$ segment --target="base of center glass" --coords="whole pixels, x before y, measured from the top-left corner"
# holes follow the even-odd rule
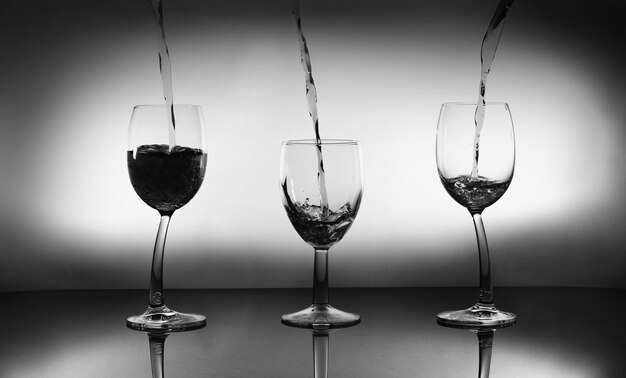
[[[359,315],[346,312],[335,308],[327,304],[314,304],[298,312],[283,315],[281,318],[282,323],[289,326],[303,328],[318,330],[349,327],[358,324],[361,320]]]
[[[179,331],[200,328],[206,326],[206,318],[204,315],[189,313],[182,313],[172,310],[165,306],[158,307],[149,307],[147,311],[140,315],[134,315],[127,318],[127,327],[137,330],[158,330]]]
[[[446,311],[437,315],[437,320],[439,324],[462,327],[496,327],[510,325],[516,322],[516,315],[512,313],[501,311],[497,309],[493,306],[487,307],[477,304],[467,309],[454,311]]]

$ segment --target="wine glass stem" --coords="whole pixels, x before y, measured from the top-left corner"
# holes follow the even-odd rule
[[[327,378],[328,374],[328,367],[329,345],[329,338],[328,334],[316,335],[318,334],[313,334],[314,366],[314,378]]]
[[[149,307],[160,307],[165,305],[163,291],[163,263],[165,243],[168,229],[172,213],[161,213],[160,221],[156,239],[153,256],[150,283],[150,288]]]
[[[478,245],[480,278],[480,288],[479,299],[477,305],[485,307],[493,307],[494,303],[493,294],[493,290],[491,281],[489,253],[486,235],[480,211],[471,213],[476,233]]]
[[[313,304],[320,305],[324,305],[329,303],[328,294],[328,249],[315,249],[314,266],[313,289]]]

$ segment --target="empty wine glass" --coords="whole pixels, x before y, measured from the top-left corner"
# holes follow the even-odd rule
[[[508,103],[486,103],[483,127],[477,128],[475,122],[476,103],[444,103],[441,108],[438,122],[436,148],[436,159],[440,179],[447,191],[454,200],[468,209],[473,219],[478,243],[480,278],[480,289],[478,301],[474,306],[464,310],[443,312],[438,315],[438,322],[456,325],[491,326],[515,322],[516,315],[495,309],[490,271],[489,254],[486,236],[481,215],[484,209],[497,201],[507,189],[513,176],[515,159],[515,146],[513,125]]]
[[[351,226],[359,209],[363,189],[360,147],[358,141],[346,140],[291,140],[283,142],[282,146],[280,168],[280,180],[282,201],[291,223],[303,240],[314,248],[313,296],[313,304],[304,310],[282,316],[282,322],[287,325],[305,328],[323,329],[345,327],[360,323],[360,315],[345,312],[330,306],[328,296],[328,249],[340,240]]]
[[[145,203],[158,211],[161,217],[155,244],[151,270],[149,304],[148,308],[143,314],[127,317],[127,325],[132,328],[145,329],[174,330],[199,326],[206,323],[204,315],[179,313],[168,308],[165,304],[163,293],[163,262],[165,242],[170,219],[174,212],[183,206],[193,198],[201,186],[205,173],[207,159],[203,126],[203,115],[199,105],[175,105],[172,109],[162,105],[139,105],[134,107],[129,127],[127,161],[130,180],[136,192]]]

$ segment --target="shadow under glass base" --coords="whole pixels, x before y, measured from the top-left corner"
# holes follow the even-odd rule
[[[359,315],[342,311],[333,307],[328,304],[314,304],[298,312],[283,315],[281,318],[282,323],[289,326],[303,328],[322,330],[324,329],[341,328],[349,327],[358,324],[361,320]]]
[[[134,315],[127,318],[127,327],[137,330],[158,330],[179,331],[200,328],[206,325],[206,319],[204,315],[188,313],[182,313],[172,310],[165,306],[158,307],[149,307],[146,312],[140,315]]]
[[[482,306],[477,304],[467,309],[454,311],[446,311],[437,315],[437,320],[439,324],[461,327],[498,327],[512,324],[516,322],[516,315],[512,313],[501,311],[492,306],[488,307]]]

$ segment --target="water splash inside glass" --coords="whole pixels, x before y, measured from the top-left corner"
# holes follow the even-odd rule
[[[471,175],[472,180],[478,179],[478,167],[479,153],[480,135],[484,121],[485,115],[485,95],[487,79],[493,63],[502,32],[506,15],[514,0],[500,0],[484,36],[482,41],[481,50],[481,72],[478,97],[477,105],[474,118],[475,123],[474,150],[474,157]]]
[[[164,97],[168,114],[169,138],[170,151],[176,145],[175,134],[175,124],[176,124],[174,112],[172,78],[170,58],[163,21],[163,13],[162,0],[151,0],[152,7],[156,18],[158,29],[158,38],[157,38],[159,62],[159,66],[161,77]]]
[[[323,160],[322,143],[319,131],[319,123],[317,105],[317,92],[312,73],[311,63],[311,59],[307,43],[302,30],[300,10],[300,4],[298,0],[292,1],[292,13],[296,22],[298,33],[298,37],[300,45],[301,61],[305,77],[307,102],[309,111],[314,127],[315,137],[317,150],[318,168],[318,174],[317,176],[320,193],[320,199],[323,216],[328,215],[328,203],[325,179],[325,174]]]

